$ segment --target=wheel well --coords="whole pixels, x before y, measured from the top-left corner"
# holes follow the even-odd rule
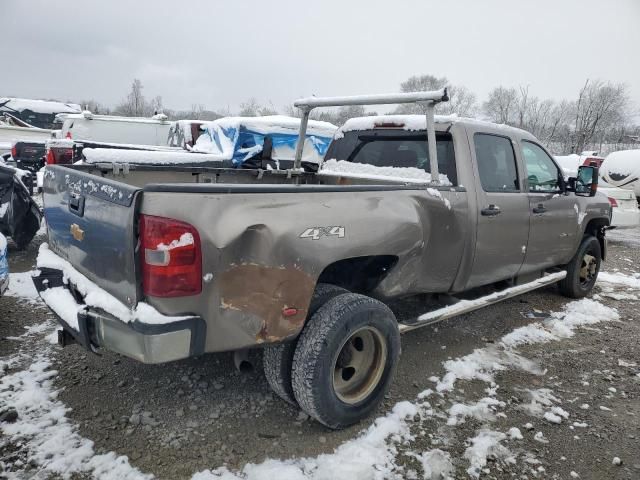
[[[318,279],[318,283],[327,283],[339,286],[356,293],[367,293],[373,290],[384,278],[398,261],[398,257],[391,255],[376,255],[350,258],[337,261],[327,266],[323,271]]]
[[[587,234],[595,236],[598,240],[600,244],[603,260],[605,259],[606,250],[605,247],[605,227],[609,226],[609,220],[602,218],[592,219],[587,225],[585,229],[585,235]]]

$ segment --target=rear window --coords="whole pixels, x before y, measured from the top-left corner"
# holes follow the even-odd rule
[[[419,168],[430,174],[430,165],[426,133],[391,130],[372,130],[368,131],[359,131],[345,132],[344,137],[333,141],[328,150],[325,159],[333,159],[365,164],[381,167],[394,167],[399,168],[408,167]],[[437,134],[436,141],[439,173],[447,175],[452,185],[457,185],[457,175],[452,136],[448,134]]]

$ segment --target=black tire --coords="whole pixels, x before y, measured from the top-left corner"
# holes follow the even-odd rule
[[[582,298],[589,294],[596,282],[602,260],[601,247],[597,238],[588,234],[583,239],[575,255],[567,266],[567,275],[559,284],[560,292],[565,296],[571,298]]]
[[[302,410],[329,428],[340,429],[356,423],[369,415],[379,404],[388,390],[397,365],[400,353],[400,336],[396,319],[392,311],[381,302],[361,294],[347,293],[331,299],[310,318],[299,338],[293,361],[292,384],[295,397]],[[361,370],[350,367],[341,368],[340,363],[351,365],[352,359],[364,355],[355,351],[367,343],[373,345],[372,366],[365,364]],[[349,378],[344,378],[344,371],[353,370]],[[364,341],[364,336],[370,337],[371,341]]]
[[[297,343],[297,338],[291,341],[271,346],[265,347],[263,351],[263,367],[265,376],[271,388],[280,398],[293,405],[297,405],[293,390],[291,383],[291,377],[293,358]],[[311,318],[316,311],[329,300],[334,297],[349,292],[345,289],[334,285],[321,283],[317,285],[311,300],[307,315],[307,319]]]

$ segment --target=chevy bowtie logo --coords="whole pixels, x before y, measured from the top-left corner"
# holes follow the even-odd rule
[[[84,230],[81,229],[76,223],[70,225],[70,231],[73,237],[76,241],[82,241],[84,238]]]

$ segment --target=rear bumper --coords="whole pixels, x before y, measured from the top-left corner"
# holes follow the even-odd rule
[[[77,328],[63,319],[69,315],[61,310],[59,306],[55,305],[43,298],[65,331],[79,344],[93,352],[100,348],[115,352],[147,364],[164,363],[203,354],[206,329],[205,322],[199,317],[181,317],[175,320],[159,324],[148,324],[137,321],[126,323],[107,313],[83,304],[78,299],[78,295],[69,284],[64,284],[62,271],[53,269],[41,269],[40,274],[32,278],[41,298],[43,292],[50,289],[61,289],[61,294],[69,293],[75,301],[77,309]]]

